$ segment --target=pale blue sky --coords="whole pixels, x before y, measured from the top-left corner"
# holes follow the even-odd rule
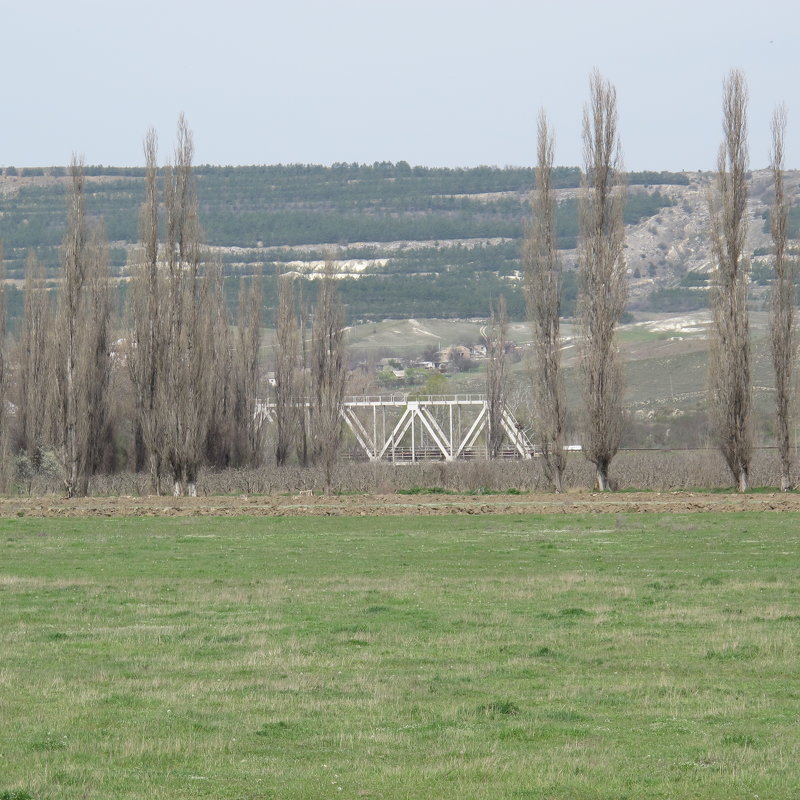
[[[229,164],[401,160],[414,164],[451,166],[533,164],[537,108],[545,107],[556,130],[556,162],[571,165],[581,163],[580,127],[590,71],[596,66],[617,88],[624,159],[628,169],[713,169],[721,132],[720,111],[722,79],[733,66],[745,71],[750,89],[750,147],[752,167],[766,166],[769,149],[769,119],[775,104],[785,100],[789,109],[788,166],[800,167],[800,3],[783,0],[700,0],[543,2],[535,0],[295,0],[286,3],[194,0],[0,0],[2,100],[0,107],[0,165],[31,166],[67,163],[73,152],[82,153],[89,164],[141,165],[141,141],[148,126],[159,130],[162,161],[170,151],[177,114],[184,110],[195,135],[197,163]]]

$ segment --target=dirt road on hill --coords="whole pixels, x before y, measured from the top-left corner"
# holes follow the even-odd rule
[[[302,495],[284,496],[215,496],[192,498],[152,497],[94,497],[69,500],[53,496],[33,498],[10,497],[0,499],[0,518],[85,517],[298,516],[376,516],[522,513],[527,514],[604,513],[667,513],[767,511],[800,511],[800,494],[760,494],[646,493],[601,494],[586,492],[571,492],[563,495],[543,494],[508,495],[393,495],[321,496]]]

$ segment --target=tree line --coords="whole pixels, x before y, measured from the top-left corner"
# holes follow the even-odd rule
[[[128,283],[122,320],[118,319],[102,222],[86,215],[85,168],[78,158],[71,163],[66,230],[61,249],[61,271],[55,292],[47,282],[42,264],[32,251],[26,266],[23,315],[13,344],[0,347],[1,414],[9,405],[16,413],[0,418],[0,436],[6,457],[11,449],[19,478],[58,468],[68,497],[86,495],[92,475],[124,467],[149,470],[153,491],[160,493],[167,481],[175,494],[195,494],[199,465],[255,466],[265,457],[261,422],[255,408],[261,387],[262,297],[259,279],[240,280],[237,321],[232,327],[224,298],[222,265],[205,252],[192,165],[193,139],[184,117],[180,117],[174,157],[162,170],[157,166],[157,142],[153,130],[145,137],[145,198],[139,214],[139,243]],[[330,276],[318,298],[315,324],[330,311],[326,332],[337,342],[341,339],[343,323]],[[341,397],[314,377],[330,419],[330,403],[341,402]],[[314,405],[315,424],[321,425],[322,405]],[[312,374],[327,375],[325,364]],[[343,350],[337,368],[343,377]],[[5,334],[5,316],[0,324]]]
[[[583,118],[584,184],[580,199],[579,276],[580,364],[582,379],[583,453],[594,466],[596,486],[601,491],[610,488],[609,468],[622,440],[623,369],[615,336],[626,300],[623,217],[625,185],[617,127],[616,90],[596,71],[590,79],[590,99]],[[710,293],[712,316],[708,400],[716,441],[738,491],[749,489],[753,441],[751,353],[747,291],[751,266],[746,247],[748,183],[747,90],[743,73],[734,69],[723,83],[723,138],[718,157],[715,188],[709,199],[710,231],[714,264]],[[534,392],[538,434],[545,470],[555,491],[561,490],[565,465],[563,451],[566,408],[560,363],[559,334],[562,274],[556,246],[554,203],[551,187],[553,136],[543,112],[539,119],[537,183],[533,203],[534,213],[526,231],[524,253],[526,298],[535,342]],[[793,371],[795,355],[793,266],[787,247],[789,208],[784,182],[785,108],[779,107],[772,118],[772,168],[775,201],[770,215],[774,254],[774,279],[770,325],[773,362],[776,378],[776,435],[781,462],[781,489],[790,489],[793,463],[790,441]]]
[[[465,238],[510,236],[519,239],[526,196],[535,179],[533,169],[476,167],[471,169],[403,168],[398,165],[369,165],[229,167],[195,167],[198,201],[208,243],[213,246],[258,247],[259,241],[274,246],[321,244],[344,246],[349,241],[445,240]],[[36,171],[58,180],[22,184],[14,195],[0,197],[0,237],[5,241],[7,268],[22,278],[27,248],[36,247],[46,267],[55,268],[59,261],[57,250],[65,234],[63,208],[68,186],[64,167]],[[88,215],[104,218],[108,238],[123,255],[112,253],[115,265],[125,265],[124,249],[138,241],[137,209],[145,180],[145,168],[84,167],[85,177],[105,177],[105,181],[86,180],[84,194]],[[630,213],[640,217],[654,214],[668,202],[657,190],[632,194]],[[668,173],[636,173],[628,181],[649,186],[687,181],[685,176]],[[577,217],[574,205],[567,203],[559,216],[566,248],[577,236]],[[580,170],[576,167],[554,167],[554,180],[561,189],[580,186]]]
[[[257,398],[262,392],[260,346],[264,287],[258,278],[240,279],[236,325],[231,325],[221,261],[210,257],[203,243],[191,131],[181,115],[173,158],[160,168],[154,131],[145,136],[144,200],[140,207],[137,244],[119,323],[103,223],[86,213],[85,165],[73,159],[57,292],[52,291],[35,253],[29,254],[25,275],[23,316],[13,346],[0,347],[0,430],[3,448],[16,454],[19,470],[33,473],[58,459],[68,497],[87,493],[91,475],[125,465],[149,472],[153,490],[159,493],[168,480],[175,494],[195,494],[199,466],[257,465],[266,456]],[[622,438],[624,378],[616,335],[626,302],[624,239],[626,184],[617,125],[616,90],[598,73],[593,73],[583,125],[584,163],[579,201],[577,309],[582,396],[583,453],[594,466],[597,489],[611,488],[610,467]],[[710,202],[711,236],[716,267],[712,281],[713,334],[709,364],[709,398],[718,444],[739,490],[748,489],[752,441],[750,346],[746,292],[750,266],[745,247],[747,196],[746,85],[736,70],[724,81],[723,134],[715,190]],[[341,441],[340,413],[347,375],[343,306],[329,257],[312,306],[300,282],[287,274],[276,279],[275,456],[277,463],[319,464],[330,488]],[[524,298],[535,345],[532,393],[536,436],[545,472],[557,492],[563,487],[566,402],[560,359],[560,325],[568,285],[559,260],[559,230],[555,194],[560,174],[553,164],[554,134],[542,112],[538,126],[536,181],[522,251]],[[775,280],[771,325],[776,384],[776,427],[785,489],[792,485],[790,437],[794,283],[787,243],[789,212],[783,179],[785,112],[779,108],[773,119],[773,174],[776,198],[770,217],[774,243]],[[493,305],[487,337],[488,449],[498,455],[502,442],[508,301],[501,292]],[[0,328],[5,334],[5,296]],[[352,174],[352,165],[334,168]]]

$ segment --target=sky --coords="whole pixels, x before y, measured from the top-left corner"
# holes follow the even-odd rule
[[[245,1],[173,0],[0,0],[0,86],[0,167],[66,165],[74,153],[90,164],[135,166],[143,164],[142,141],[149,127],[157,130],[162,162],[170,158],[178,114],[184,112],[194,133],[195,163],[221,165],[401,161],[427,166],[533,165],[536,157],[536,118],[543,107],[555,132],[557,165],[581,165],[581,124],[591,72],[596,69],[616,87],[624,164],[631,170],[713,170],[721,137],[722,81],[732,68],[742,69],[748,81],[750,164],[755,169],[769,164],[770,118],[777,103],[788,107],[787,166],[800,168],[800,5],[796,0],[627,0],[337,0]]]

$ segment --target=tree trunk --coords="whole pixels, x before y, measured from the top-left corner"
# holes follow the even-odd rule
[[[185,470],[185,479],[184,483],[185,487],[185,495],[192,497],[197,497],[197,481],[198,465],[195,463],[191,463]]]
[[[738,481],[738,492],[744,492],[748,491],[750,487],[748,471],[746,467],[741,467],[739,472]]]
[[[161,496],[161,471],[160,458],[157,452],[154,451],[150,453],[149,460],[149,467],[151,484],[152,490],[156,496]]]
[[[74,497],[77,489],[78,467],[78,462],[76,442],[76,427],[74,417],[74,364],[71,353],[72,345],[72,335],[70,331],[68,344],[69,352],[67,358],[67,365],[65,377],[65,402],[66,408],[65,415],[66,421],[65,440],[66,462],[65,488],[68,499]]]
[[[596,484],[598,491],[604,492],[609,490],[610,488],[608,477],[608,465],[596,464]]]

